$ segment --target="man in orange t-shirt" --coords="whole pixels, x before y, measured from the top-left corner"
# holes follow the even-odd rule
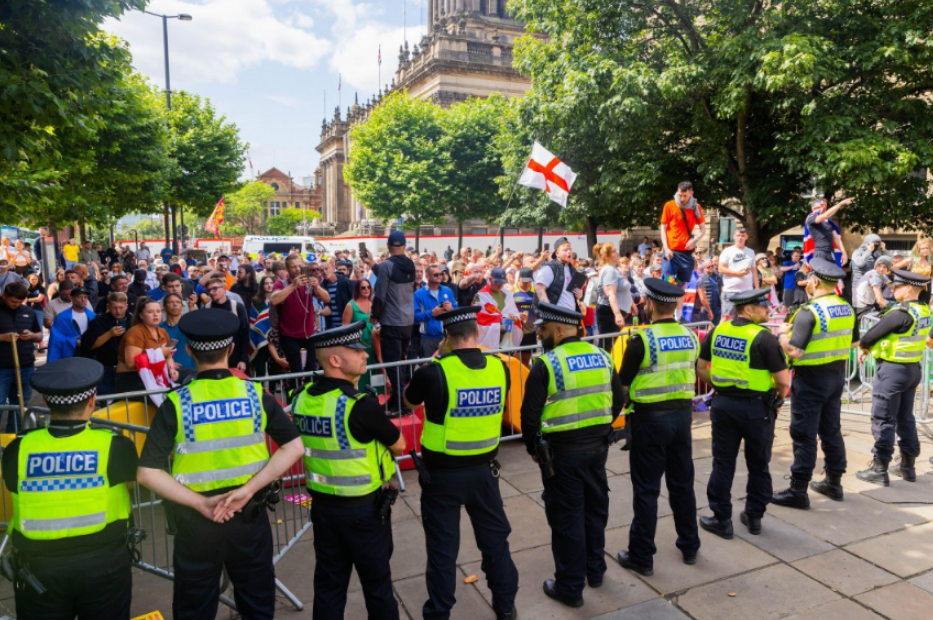
[[[707,232],[704,226],[705,220],[700,206],[695,199],[692,184],[686,180],[678,185],[678,190],[673,199],[664,205],[661,218],[660,228],[663,251],[662,258],[662,272],[664,276],[673,276],[681,287],[689,283],[695,268],[694,251]],[[698,233],[694,235],[694,228],[699,228]]]

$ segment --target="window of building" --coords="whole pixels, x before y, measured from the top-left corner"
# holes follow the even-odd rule
[[[736,224],[735,218],[729,217],[721,217],[718,221],[719,226],[718,239],[719,243],[732,243]]]
[[[272,188],[276,191],[280,190],[279,189],[279,185],[276,183],[274,182],[270,184]]]
[[[272,201],[274,202],[270,202],[270,215],[273,216],[279,215],[281,211],[280,202],[276,201]]]
[[[296,201],[294,204],[294,208],[299,209],[301,208],[301,206],[300,202]]]
[[[468,234],[477,235],[484,235],[488,234],[488,228],[484,227],[472,227],[470,233]]]

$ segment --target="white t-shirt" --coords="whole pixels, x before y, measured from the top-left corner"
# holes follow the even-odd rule
[[[578,311],[575,297],[572,292],[567,291],[566,288],[570,283],[572,276],[571,268],[564,264],[564,283],[561,294],[556,305],[566,308],[573,311]],[[546,290],[553,282],[554,276],[553,270],[548,265],[542,265],[535,274],[534,282],[536,287],[539,286]]]
[[[723,274],[723,293],[735,293],[753,290],[754,285],[753,272],[755,268],[755,254],[753,250],[747,247],[740,249],[735,246],[731,246],[723,251],[720,256],[720,264],[725,264],[727,269],[734,271],[740,271],[747,268],[752,268],[745,276],[741,277]]]
[[[72,315],[73,321],[77,324],[79,329],[79,333],[83,334],[86,330],[88,326],[88,319],[86,313],[84,312],[73,311]]]

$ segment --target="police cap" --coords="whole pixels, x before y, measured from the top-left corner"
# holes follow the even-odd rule
[[[536,312],[537,319],[534,324],[539,325],[546,323],[558,323],[575,326],[579,325],[583,318],[582,314],[557,305],[543,302],[538,304]]]
[[[643,282],[647,290],[646,296],[656,301],[664,303],[675,303],[685,294],[684,290],[672,283],[658,278],[645,278]]]
[[[899,285],[908,285],[921,288],[927,286],[930,282],[932,278],[909,271],[900,269],[895,269],[893,272],[893,278],[892,283],[894,286]]]
[[[829,282],[835,282],[845,277],[844,270],[833,262],[820,258],[814,258],[809,261],[809,266],[815,276],[820,279]]]
[[[309,338],[315,348],[347,347],[348,348],[361,350],[366,348],[362,341],[363,334],[367,321],[361,320],[351,324],[316,333]]]
[[[769,296],[771,291],[770,287],[766,287],[753,290],[736,293],[729,297],[729,301],[736,307],[753,304],[767,307],[771,306]]]
[[[73,405],[87,400],[96,393],[98,385],[104,374],[104,367],[96,360],[78,357],[55,360],[37,368],[30,378],[30,385],[38,392],[42,394],[50,405]]]
[[[188,338],[188,345],[192,350],[205,352],[223,349],[233,343],[234,337],[239,330],[240,324],[236,315],[229,311],[217,308],[206,308],[195,312],[191,312],[183,316],[179,322],[179,329]]]
[[[435,318],[441,322],[444,328],[467,321],[476,321],[478,312],[482,310],[482,306],[469,306],[458,308],[439,314]]]

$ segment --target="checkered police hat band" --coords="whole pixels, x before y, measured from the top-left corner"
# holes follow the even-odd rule
[[[646,296],[656,301],[663,303],[677,303],[679,298],[675,296],[669,296],[660,294],[649,290],[646,292]]]
[[[554,313],[544,310],[539,310],[537,316],[545,322],[553,322],[571,325],[577,325],[578,320],[573,317]]]
[[[95,386],[83,392],[75,394],[64,395],[44,394],[47,403],[51,405],[71,405],[80,403],[87,400],[97,392],[97,387]]]
[[[320,340],[314,345],[319,348],[326,348],[360,343],[362,338],[362,333],[358,331],[353,332]]]
[[[467,321],[473,321],[477,320],[477,315],[474,313],[465,313],[446,318],[442,322],[445,327],[462,322]]]
[[[200,351],[212,351],[222,349],[233,343],[233,336],[221,340],[211,341],[195,341],[189,340],[188,344],[193,350]]]
[[[913,286],[918,287],[922,287],[926,286],[926,282],[921,282],[904,277],[896,274],[893,280],[893,284],[901,284]]]

